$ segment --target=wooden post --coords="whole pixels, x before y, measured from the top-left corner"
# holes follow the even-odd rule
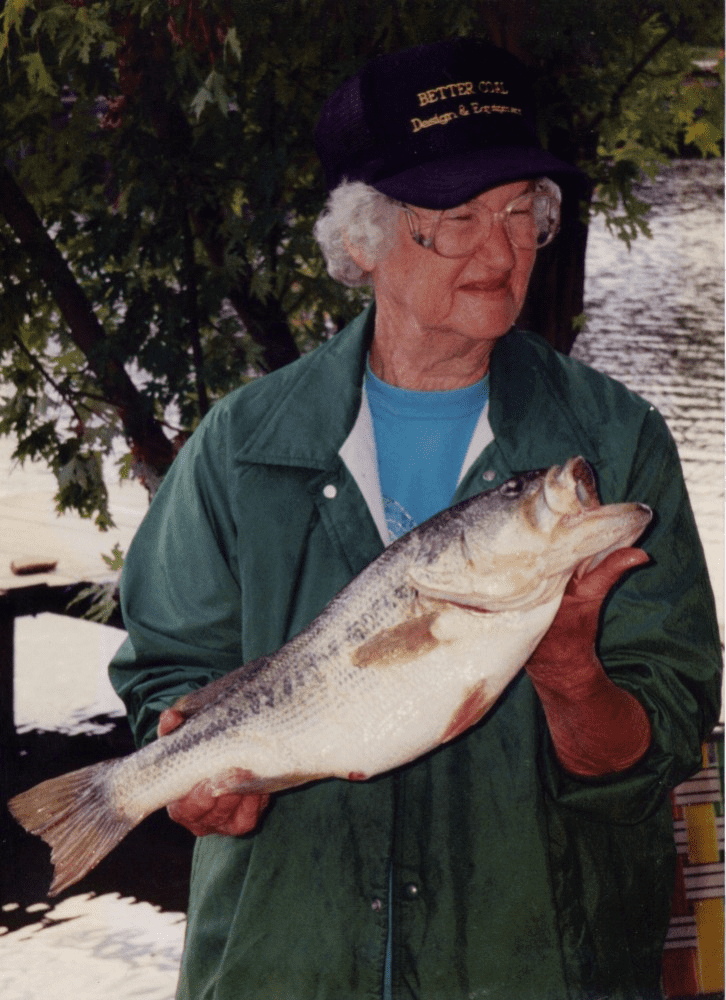
[[[0,591],[0,819],[0,831],[9,820],[5,806],[10,790],[11,769],[15,762],[16,738],[14,712],[14,631],[15,609],[13,599]]]
[[[85,582],[80,581],[74,584],[51,586],[44,584],[30,584],[6,590],[0,589],[0,827],[2,823],[3,808],[9,789],[12,770],[16,765],[17,739],[14,709],[15,635],[15,618],[47,612],[80,617],[88,606],[88,601],[75,604],[70,603],[89,585]],[[115,615],[111,622],[118,627],[122,627],[119,615]]]
[[[0,751],[4,755],[15,747],[14,700],[14,645],[15,603],[9,595],[0,595]]]

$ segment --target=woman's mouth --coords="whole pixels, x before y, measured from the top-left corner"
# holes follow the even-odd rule
[[[509,291],[509,275],[506,275],[492,279],[468,282],[460,287],[460,290],[471,293],[492,295]]]

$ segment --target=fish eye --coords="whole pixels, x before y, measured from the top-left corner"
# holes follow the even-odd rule
[[[516,477],[506,481],[500,486],[499,491],[500,495],[510,498],[516,497],[520,495],[524,488],[525,482],[522,477]]]

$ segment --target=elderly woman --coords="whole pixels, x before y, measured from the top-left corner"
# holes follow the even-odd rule
[[[187,939],[178,996],[190,1000],[345,1000],[392,996],[401,1000],[658,998],[660,959],[668,918],[674,859],[668,790],[700,766],[700,742],[716,719],[720,657],[712,597],[674,445],[656,410],[621,385],[549,349],[541,339],[515,329],[537,251],[557,233],[561,193],[577,187],[578,173],[538,147],[522,67],[507,54],[474,41],[453,41],[378,59],[341,87],[326,105],[316,137],[331,196],[315,230],[334,277],[349,284],[371,283],[376,301],[344,330],[301,361],[245,387],[218,404],[179,455],[134,542],[123,573],[123,608],[130,637],[110,668],[140,743],[181,723],[175,699],[246,661],[273,651],[297,633],[394,537],[454,502],[506,482],[515,471],[550,466],[579,453],[593,465],[603,502],[638,500],[657,512],[642,549],[620,550],[571,586],[550,631],[492,711],[458,739],[403,768],[368,782],[324,781],[274,796],[209,796],[201,786],[169,811],[196,834]]]

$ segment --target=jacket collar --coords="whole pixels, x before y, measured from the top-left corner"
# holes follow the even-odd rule
[[[375,307],[372,303],[341,332],[306,356],[254,384],[261,390],[264,403],[256,428],[236,454],[238,461],[329,470],[339,461],[339,452],[349,435],[360,410],[366,355],[373,337]],[[541,467],[557,464],[576,452],[594,462],[600,457],[597,442],[589,435],[567,402],[561,362],[569,362],[551,350],[542,339],[513,329],[498,341],[491,356],[489,420],[498,449],[505,455],[510,469],[523,470],[530,467],[534,451]]]
[[[577,363],[555,351],[540,336],[513,329],[498,341],[493,352],[490,367],[490,401],[489,418],[498,448],[506,455],[511,470],[524,471],[531,468],[534,455],[539,468],[561,463],[565,458],[578,454],[593,462],[599,460],[600,448],[570,405],[570,399],[580,391],[585,394],[590,391],[587,381],[578,374],[582,369]]]
[[[371,304],[343,330],[330,340],[299,360],[260,380],[260,389],[270,388],[275,393],[265,392],[266,407],[255,430],[236,454],[237,461],[292,466],[323,470],[331,469],[360,411],[366,357],[373,335],[375,307]]]

